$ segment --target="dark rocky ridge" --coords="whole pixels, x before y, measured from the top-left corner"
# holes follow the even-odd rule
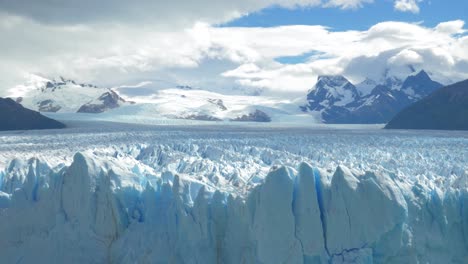
[[[204,114],[191,114],[193,115],[189,115],[182,118],[178,117],[175,118],[179,119],[195,120],[202,121],[222,121],[222,119],[212,116]]]
[[[427,97],[409,106],[399,113],[387,124],[385,128],[390,129],[422,129],[445,130],[468,130],[468,79],[467,80],[439,89]]]
[[[231,121],[246,122],[271,122],[271,118],[264,112],[257,109],[256,108],[255,112],[250,113],[247,115],[243,115],[239,117],[232,119],[231,120]]]
[[[208,102],[213,104],[217,106],[221,111],[226,111],[227,109],[227,108],[224,104],[223,100],[219,99],[208,99]]]
[[[38,112],[25,108],[20,104],[9,98],[0,98],[0,131],[9,130],[20,130],[43,129],[53,129],[64,128],[65,125],[57,121],[44,116]]]
[[[54,100],[50,99],[45,100],[40,102],[38,102],[38,110],[41,112],[55,112],[59,111],[62,107],[58,105],[54,104]]]

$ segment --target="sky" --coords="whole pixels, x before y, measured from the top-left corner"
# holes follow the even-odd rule
[[[406,76],[409,68],[424,69],[436,80],[446,84],[468,78],[468,37],[466,24],[468,13],[468,1],[414,0],[220,0],[127,1],[123,0],[65,0],[61,1],[51,0],[0,0],[0,96],[7,96],[20,84],[27,82],[32,74],[52,79],[61,76],[106,87],[136,86],[140,83],[159,85],[168,83],[220,90],[243,89],[260,89],[283,96],[294,96],[305,94],[315,83],[319,75],[344,75],[356,84],[368,77],[378,81],[386,75]]]

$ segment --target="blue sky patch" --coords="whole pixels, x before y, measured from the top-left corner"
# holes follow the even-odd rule
[[[267,8],[222,25],[219,27],[271,27],[285,25],[323,25],[329,27],[334,31],[353,30],[365,30],[380,22],[385,21],[422,22],[424,26],[433,27],[442,22],[460,19],[468,22],[468,0],[452,1],[457,3],[457,8],[453,8],[452,2],[438,0],[434,1],[424,1],[419,3],[420,13],[416,14],[405,12],[396,11],[394,8],[394,2],[387,0],[378,0],[373,3],[364,5],[362,8],[355,9],[323,8],[318,7],[291,9],[276,7]]]
[[[313,57],[317,59],[320,58],[326,54],[321,52],[316,51],[312,51],[300,55],[294,56],[287,56],[275,58],[276,61],[283,64],[295,64],[304,63],[308,61],[311,57]]]

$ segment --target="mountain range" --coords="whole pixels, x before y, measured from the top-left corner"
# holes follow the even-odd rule
[[[311,89],[307,95],[307,104],[301,108],[307,112],[313,112],[319,115],[324,123],[353,124],[363,124],[386,123],[405,107],[427,96],[436,90],[442,87],[443,85],[432,80],[426,72],[423,70],[418,73],[410,76],[403,80],[395,77],[388,77],[379,83],[368,78],[362,83],[355,85],[343,76],[319,76],[316,85]]]
[[[93,113],[100,113],[123,105],[132,103],[124,99],[116,92],[112,89],[106,88],[101,88],[91,84],[79,83],[72,80],[61,77],[51,80],[34,75],[34,79],[24,86],[20,93],[15,96],[16,101],[25,107],[40,112],[70,112]]]
[[[316,123],[345,124],[383,124],[389,122],[395,115],[406,107],[422,99],[444,85],[432,80],[428,73],[422,70],[403,78],[390,75],[386,75],[378,81],[368,78],[355,85],[345,77],[340,75],[329,75],[319,76],[316,85],[302,98],[288,99],[264,95],[260,93],[249,94],[244,91],[238,94],[216,92],[208,89],[195,88],[187,85],[174,85],[166,88],[160,87],[152,89],[150,81],[142,85],[131,87],[101,88],[91,84],[81,83],[66,78],[48,79],[37,76],[31,81],[16,92],[15,100],[27,108],[41,112],[76,113],[104,113],[107,118],[122,121],[157,118],[208,121],[286,122],[305,124]]]
[[[113,88],[101,88],[95,85],[83,83],[61,77],[54,79],[49,79],[35,75],[25,84],[15,88],[10,96],[25,107],[36,111],[43,112],[64,114],[77,113],[84,113],[103,114],[91,117],[111,121],[130,122],[159,119],[209,121],[256,122],[287,121],[299,115],[308,123],[315,122],[314,117],[301,112],[299,105],[292,100],[271,97],[261,94],[260,90],[256,89],[250,92],[242,89],[223,93],[216,91],[221,89],[203,89],[186,85],[180,85],[172,83],[167,83],[167,87],[161,85],[153,87],[151,82],[144,82],[135,86],[121,86]]]

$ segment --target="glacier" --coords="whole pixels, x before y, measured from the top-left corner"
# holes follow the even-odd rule
[[[89,127],[77,126],[61,131],[0,133],[0,225],[0,263],[468,263],[468,134],[464,132],[410,131],[386,131],[374,129],[325,129],[250,127],[226,127],[119,126],[110,124]]]

